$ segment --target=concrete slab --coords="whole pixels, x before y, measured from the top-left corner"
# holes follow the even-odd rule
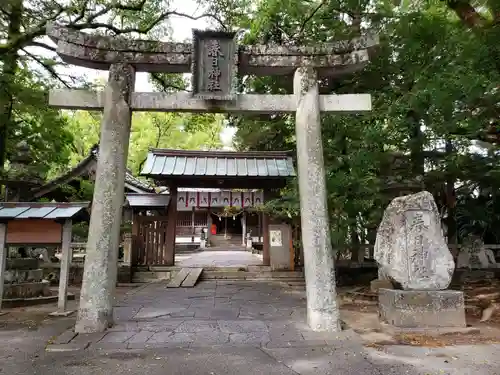
[[[123,343],[127,341],[137,333],[135,332],[110,332],[105,335],[99,342],[102,343]]]
[[[65,311],[61,312],[57,311],[50,313],[49,312],[49,316],[58,317],[66,317],[74,313],[76,311],[74,310],[67,310],[69,311]]]
[[[84,343],[77,343],[57,344],[53,344],[47,345],[46,350],[48,352],[68,352],[81,351],[87,348],[88,348],[91,343],[89,340],[88,342]]]
[[[333,348],[325,348],[318,350],[318,348],[297,347],[291,348],[264,349],[264,351],[281,363],[282,363],[297,374],[306,375],[331,375],[335,374],[350,375],[361,375],[379,374],[378,370],[370,363],[364,357],[362,348],[360,347],[358,352],[346,352],[338,351]]]
[[[154,308],[155,307],[149,308],[145,307],[140,309],[138,313],[133,318],[137,320],[142,319],[151,319],[160,317],[184,311],[186,308],[182,307],[178,307],[160,308],[162,307]]]
[[[182,282],[181,286],[184,287],[194,287],[198,280],[203,270],[203,268],[191,268],[189,273],[185,280]]]
[[[182,268],[167,285],[167,288],[179,288],[184,281],[190,273],[190,269],[188,268]]]
[[[53,340],[52,344],[56,344],[60,345],[61,344],[66,344],[68,343],[77,336],[77,333],[74,332],[73,329],[68,329],[70,330],[65,331],[54,340]]]

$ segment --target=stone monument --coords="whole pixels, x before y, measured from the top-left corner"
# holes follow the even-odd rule
[[[485,248],[484,242],[479,236],[469,235],[464,242],[459,252],[457,260],[457,268],[479,269],[490,268],[496,268],[498,267],[493,250]]]
[[[393,326],[403,328],[465,327],[464,292],[448,290],[455,267],[454,260],[441,231],[440,215],[432,195],[427,190],[419,193],[395,198],[386,209],[377,233],[374,255],[379,267],[379,279],[389,280],[395,289],[379,288],[379,315],[381,320]]]

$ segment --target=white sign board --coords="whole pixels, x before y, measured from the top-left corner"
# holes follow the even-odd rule
[[[282,235],[282,234],[281,230],[271,230],[270,233],[270,246],[273,247],[279,247],[283,246]]]

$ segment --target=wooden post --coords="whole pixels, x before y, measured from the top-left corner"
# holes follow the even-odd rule
[[[262,236],[262,213],[258,212],[257,213],[257,217],[258,221],[257,228],[258,226],[257,237],[257,242],[261,243],[260,242],[260,240]]]
[[[131,233],[132,237],[131,254],[131,266],[135,266],[138,264],[139,258],[138,260],[139,254],[139,213],[134,210],[133,209],[132,218],[132,228]]]
[[[210,243],[211,232],[212,222],[212,218],[210,208],[208,211],[207,223],[208,231],[207,229],[206,241],[209,246]]]
[[[132,260],[132,237],[131,233],[124,233],[123,236],[123,259],[122,263],[127,266],[131,266]]]
[[[168,219],[167,226],[166,250],[166,254],[165,265],[170,266],[174,266],[175,264],[176,227],[177,219],[177,186],[170,186],[170,201],[167,212]]]
[[[6,265],[7,255],[8,249],[6,246],[6,241],[7,225],[4,223],[0,223],[0,315],[5,315],[1,312],[4,289],[4,280]]]
[[[270,248],[269,227],[269,217],[266,213],[262,213],[263,217],[262,216],[262,221],[263,243],[263,265],[266,266],[270,266]]]
[[[62,232],[61,254],[58,299],[58,310],[48,315],[53,316],[67,316],[73,313],[75,310],[66,310],[67,304],[67,294],[70,270],[72,259],[71,239],[72,235],[72,219],[66,219],[63,225]]]
[[[246,211],[243,211],[241,219],[242,229],[242,246],[246,247],[246,236],[247,232],[246,227]]]
[[[191,220],[192,234],[192,243],[194,243],[195,233],[195,208],[193,205],[192,210]]]

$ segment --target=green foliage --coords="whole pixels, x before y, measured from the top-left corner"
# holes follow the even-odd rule
[[[497,49],[498,27],[486,28],[480,33],[470,33],[443,2],[403,2],[396,4],[391,1],[361,2],[357,1],[295,2],[274,0],[259,3],[251,11],[243,8],[238,21],[230,25],[235,29],[246,29],[244,41],[250,43],[297,45],[314,44],[349,38],[364,32],[365,26],[380,34],[380,46],[371,55],[371,63],[364,70],[341,79],[325,79],[320,82],[320,93],[372,93],[374,111],[360,115],[323,114],[322,119],[323,142],[326,170],[332,239],[339,248],[353,242],[353,230],[360,242],[367,241],[371,230],[377,226],[385,206],[399,191],[388,191],[390,180],[408,181],[422,173],[428,190],[434,193],[441,207],[449,200],[442,195],[449,180],[467,200],[457,199],[461,223],[474,220],[491,224],[494,210],[485,215],[462,209],[465,201],[481,209],[485,203],[473,198],[474,189],[494,186],[493,191],[499,188],[496,145],[491,148],[488,156],[477,156],[478,149],[471,149],[475,139],[484,139],[485,131],[498,120],[500,68],[493,52]],[[236,139],[239,148],[261,150],[286,150],[295,148],[294,117],[273,114],[265,116],[232,116],[229,121],[238,128]],[[279,77],[248,77],[240,84],[244,92],[284,94],[293,92],[291,76]],[[293,182],[280,198],[265,205],[277,216],[295,218],[299,215],[297,185]],[[408,160],[398,168],[391,161],[395,153]],[[461,230],[474,230],[462,224]],[[454,215],[453,206],[449,206],[450,214]],[[485,200],[491,202],[491,191]],[[445,150],[446,141],[451,147]]]
[[[338,248],[373,240],[373,233],[388,202],[403,190],[394,189],[393,180],[403,185],[421,178],[436,198],[440,208],[456,220],[459,238],[473,232],[496,238],[500,212],[497,196],[500,185],[499,153],[495,144],[480,149],[476,141],[500,141],[496,131],[499,116],[500,50],[498,43],[500,36],[498,5],[494,2],[482,3],[480,7],[466,1],[366,1],[340,0],[316,2],[304,1],[198,0],[213,20],[214,27],[238,32],[239,42],[253,44],[310,45],[352,38],[370,29],[379,33],[381,46],[370,52],[371,64],[355,74],[321,79],[321,94],[370,93],[373,99],[373,112],[354,115],[324,114],[321,121],[332,238]],[[49,88],[57,85],[92,86],[88,83],[60,74],[60,62],[53,54],[47,57],[32,49],[34,45],[49,50],[40,38],[48,21],[58,21],[80,29],[127,37],[142,35],[164,40],[170,39],[170,1],[122,1],[100,0],[89,5],[87,1],[73,0],[64,2],[40,0],[28,6],[20,0],[8,0],[0,4],[0,84],[0,140],[7,140],[7,155],[13,157],[15,145],[22,139],[29,143],[40,175],[52,178],[66,171],[87,156],[91,147],[99,141],[100,112],[60,112],[47,108],[46,95]],[[128,165],[135,174],[140,171],[149,147],[196,149],[217,149],[221,147],[220,134],[226,123],[237,128],[235,147],[244,150],[295,150],[295,122],[293,116],[276,114],[249,116],[198,115],[177,113],[157,114],[136,113],[133,119]],[[300,225],[297,181],[292,181],[281,193],[280,198],[266,203],[263,209],[295,225]],[[241,77],[240,88],[243,93],[292,94],[292,75],[271,77]],[[183,75],[154,73],[150,78],[153,85],[166,92],[188,90],[189,82]],[[68,187],[76,200],[91,199],[92,185],[81,180],[78,187]],[[0,162],[4,146],[0,141]]]
[[[128,166],[134,175],[139,174],[147,156],[148,148],[202,149],[218,149],[222,147],[220,136],[223,126],[223,116],[210,114],[201,115],[166,113],[134,113],[132,120],[132,126],[128,158]],[[99,143],[99,134],[101,114],[87,111],[65,111],[63,117],[66,121],[66,131],[73,135],[73,142],[66,145],[70,151],[68,156],[69,162],[55,166],[49,175],[53,178],[66,172],[87,157],[92,147]],[[73,200],[91,201],[93,192],[93,184],[87,180],[80,179],[77,185],[65,186],[64,190],[71,195]]]
[[[12,156],[16,154],[15,146],[21,141],[26,141],[31,149],[30,153],[33,161],[30,166],[38,171],[38,175],[44,177],[54,168],[67,163],[70,153],[68,146],[73,140],[73,135],[67,128],[66,120],[59,111],[40,104],[45,101],[47,92],[50,87],[44,81],[37,73],[30,70],[26,65],[19,69],[14,81],[15,93],[13,100],[11,120],[15,126],[8,129],[7,148],[7,155]]]

